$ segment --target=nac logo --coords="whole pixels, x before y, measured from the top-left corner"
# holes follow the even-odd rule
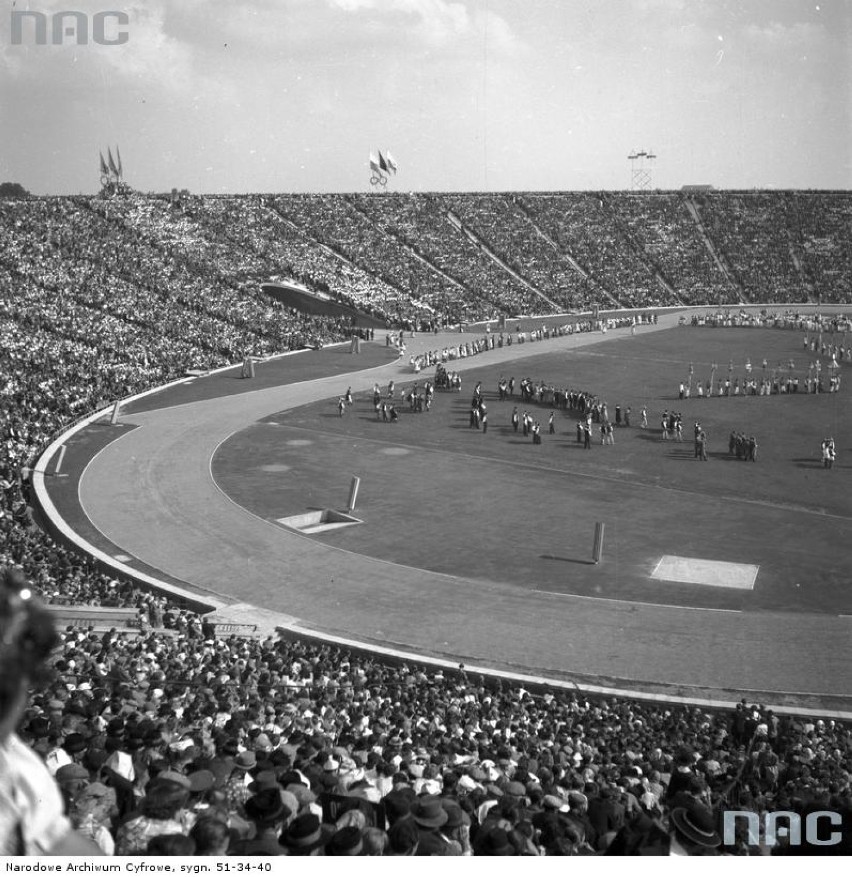
[[[49,16],[45,13],[34,11],[21,11],[13,9],[11,13],[11,45],[60,46],[68,44],[80,46],[88,45],[90,41],[100,46],[116,46],[126,44],[130,38],[126,28],[129,23],[129,15],[121,11],[102,11],[90,16],[80,11],[61,11]]]

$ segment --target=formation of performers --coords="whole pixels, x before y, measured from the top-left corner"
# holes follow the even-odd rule
[[[550,406],[548,433],[556,434],[555,413],[558,409],[577,411],[579,416],[576,426],[576,440],[587,449],[592,447],[593,424],[597,424],[600,445],[615,445],[615,428],[631,426],[631,408],[616,404],[611,421],[607,402],[586,391],[557,388],[542,381],[537,385],[527,377],[518,382],[521,403]],[[426,380],[421,387],[418,381],[402,392],[402,399],[414,414],[431,410],[436,387],[461,392],[461,376],[456,372],[449,372],[441,362],[436,364],[435,382]],[[377,421],[398,422],[399,414],[395,404],[396,382],[390,380],[384,393],[377,382],[373,387],[373,403]],[[756,437],[733,429],[729,437],[728,452],[740,460],[757,462],[758,445]],[[521,413],[515,405],[511,415],[511,425],[514,432],[532,438],[533,444],[542,444],[542,426],[540,421],[526,410]],[[469,414],[469,428],[488,433],[488,410],[483,396],[482,382],[478,381],[474,388]],[[683,415],[678,411],[665,409],[660,418],[661,440],[683,442]],[[707,433],[697,421],[694,426],[695,458],[707,461]],[[501,376],[497,386],[499,401],[515,400],[516,378]],[[831,469],[836,458],[836,447],[833,437],[822,441],[821,450],[824,469]],[[351,387],[337,400],[340,417],[353,402]],[[739,383],[731,385],[726,380],[721,394],[739,394]],[[647,408],[642,406],[640,428],[648,429]],[[794,382],[778,392],[797,392]],[[680,398],[688,398],[689,391],[681,383]]]
[[[721,378],[717,381],[698,382],[696,386],[696,394],[698,398],[704,398],[738,396],[765,396],[800,393],[800,382],[798,376],[787,374],[775,374],[770,377],[738,379]],[[803,383],[804,393],[811,394],[828,392],[833,393],[840,391],[841,381],[841,373],[833,369],[826,383],[823,375],[812,365]],[[688,384],[680,383],[678,395],[681,400],[690,398],[692,390]]]
[[[530,413],[525,410],[521,416],[516,405],[511,416],[511,422],[513,430],[516,434],[521,427],[524,437],[532,436],[533,444],[541,444],[541,425]],[[555,434],[554,416],[551,412],[550,419],[550,433]]]
[[[670,412],[666,409],[662,414],[661,419],[661,440],[666,441],[670,440],[683,441],[683,426],[682,413],[674,411]]]
[[[373,391],[373,405],[377,420],[395,422],[400,419],[394,403],[396,389],[394,380],[390,380],[384,397],[378,384],[374,382]],[[403,396],[403,401],[407,402],[411,412],[418,413],[431,410],[435,389],[433,383],[427,380],[421,389],[418,381],[414,383]]]
[[[758,445],[755,436],[747,436],[740,432],[733,430],[730,435],[729,440],[729,454],[736,455],[737,459],[748,461],[756,462],[756,458]]]
[[[436,365],[435,382],[436,388],[460,392],[462,381],[461,376],[457,371],[449,372],[443,364],[439,363]]]

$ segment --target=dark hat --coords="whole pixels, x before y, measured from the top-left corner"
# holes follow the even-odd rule
[[[48,735],[50,728],[50,724],[48,720],[41,716],[37,716],[29,722],[28,730],[36,737],[42,737]]]
[[[271,770],[265,770],[260,772],[256,775],[254,781],[248,786],[249,790],[252,794],[256,794],[265,789],[273,789],[278,790],[281,788],[278,782],[275,772]]]
[[[721,843],[721,838],[717,830],[716,820],[712,811],[699,803],[690,801],[685,806],[675,808],[671,814],[671,821],[677,832],[681,834],[691,843],[709,848],[718,847]]]
[[[235,758],[235,767],[243,770],[248,771],[256,767],[257,761],[256,755],[254,751],[249,750],[241,753]]]
[[[98,748],[94,749],[89,748],[83,757],[82,762],[90,771],[98,771],[104,764],[108,757],[108,753],[103,749]]]
[[[120,717],[116,717],[107,722],[106,731],[109,736],[119,736],[124,730],[125,725],[124,720]]]
[[[522,783],[516,781],[512,781],[507,784],[505,788],[505,794],[515,797],[524,797],[526,794],[526,789]]]
[[[690,765],[694,764],[694,750],[688,746],[681,746],[678,750],[675,756],[675,762],[680,765]]]
[[[448,820],[448,812],[442,807],[440,799],[436,796],[427,796],[418,800],[412,805],[411,814],[417,824],[420,826],[428,828],[436,828],[444,825]]]
[[[394,822],[410,813],[413,800],[413,789],[407,790],[400,789],[392,791],[385,796],[382,801],[386,814],[391,822]]]
[[[515,850],[509,840],[508,835],[504,829],[495,828],[488,831],[477,845],[477,854],[484,856],[510,856],[515,855]]]
[[[336,831],[326,846],[326,854],[332,856],[355,856],[362,855],[363,851],[363,838],[360,829],[353,825],[349,825]]]
[[[295,818],[280,836],[280,843],[287,848],[291,855],[307,855],[324,844],[329,833],[323,830],[319,817],[312,813],[306,813]]]
[[[223,755],[236,756],[239,751],[239,745],[237,739],[228,739],[221,745],[220,750]]]
[[[256,823],[263,825],[271,825],[278,821],[282,821],[291,815],[289,809],[283,805],[278,789],[266,788],[255,794],[246,801],[245,808],[246,815]]]
[[[63,744],[63,748],[70,754],[75,754],[81,752],[87,748],[87,739],[78,733],[72,733],[65,737]]]
[[[402,819],[393,825],[388,831],[388,844],[393,853],[397,855],[412,855],[419,841],[419,835],[416,824],[410,819]]]
[[[447,829],[457,828],[463,825],[469,824],[470,820],[459,804],[450,799],[444,799],[442,805],[448,815],[448,819],[446,825]]]

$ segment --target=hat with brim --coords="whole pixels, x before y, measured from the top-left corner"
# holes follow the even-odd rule
[[[246,815],[257,824],[265,826],[273,825],[277,821],[283,821],[292,814],[284,806],[281,800],[279,792],[274,788],[265,788],[248,799],[244,806]]]
[[[253,781],[249,784],[248,789],[253,795],[263,790],[272,788],[278,790],[281,788],[278,782],[277,777],[275,772],[271,770],[265,770],[258,773]]]
[[[427,828],[436,828],[445,825],[449,818],[446,810],[442,807],[440,799],[436,797],[424,797],[415,802],[411,809],[411,814],[415,822],[420,826]]]
[[[363,839],[361,830],[353,825],[349,825],[342,828],[335,832],[327,844],[325,849],[326,855],[335,856],[358,856],[363,854]]]
[[[63,743],[63,748],[70,754],[76,754],[85,750],[88,745],[86,738],[82,735],[78,733],[72,733],[66,737]]]
[[[89,771],[82,765],[75,763],[62,765],[56,772],[55,777],[57,782],[61,785],[72,782],[89,780]]]
[[[332,829],[327,826],[323,826],[318,816],[312,813],[306,813],[296,818],[285,830],[281,835],[279,841],[282,846],[286,847],[290,855],[303,856],[309,855],[315,850],[325,845]]]
[[[712,812],[707,808],[697,803],[690,802],[687,806],[675,808],[671,814],[671,821],[677,831],[690,842],[697,845],[710,848],[718,847],[721,843],[721,838],[716,827],[716,821]]]
[[[241,770],[248,771],[256,767],[257,763],[257,758],[254,751],[244,751],[237,756],[235,760],[235,767]]]
[[[445,827],[449,830],[470,824],[470,819],[460,806],[456,802],[449,800],[445,800],[442,805],[447,812],[448,816],[448,820]]]
[[[512,856],[516,853],[515,849],[512,845],[507,834],[503,829],[496,828],[489,831],[478,846],[477,853],[483,856]]]

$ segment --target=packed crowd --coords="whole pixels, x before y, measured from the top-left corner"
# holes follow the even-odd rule
[[[535,690],[454,670],[389,663],[330,645],[279,639],[207,638],[200,629],[126,637],[70,628],[55,637],[36,607],[18,597],[25,582],[14,572],[4,574],[0,615],[4,643],[25,628],[48,667],[18,716],[18,733],[0,741],[0,851],[48,849],[69,826],[108,855],[540,855],[768,853],[764,838],[748,838],[743,822],[724,845],[718,810],[833,810],[849,821],[851,734],[842,722],[790,718],[744,700],[731,712],[612,698],[593,700],[574,692]],[[57,791],[42,788],[41,803],[3,798],[12,776],[28,791],[49,773]],[[10,703],[0,693],[0,716],[6,719]],[[7,689],[19,679],[4,673],[0,685]],[[14,814],[29,817],[9,831]],[[0,661],[13,661],[7,648]]]
[[[588,193],[504,195],[324,195],[185,197],[146,196],[130,193],[120,197],[6,200],[0,218],[7,268],[53,288],[73,287],[75,300],[96,312],[96,318],[159,320],[167,340],[180,338],[188,316],[207,321],[213,349],[258,342],[244,331],[268,334],[271,305],[258,294],[259,283],[275,278],[290,279],[395,323],[430,318],[448,324],[508,316],[619,307],[796,300],[849,301],[849,196],[827,193],[712,193],[689,197],[681,193]],[[304,330],[295,314],[278,315],[278,332]],[[47,262],[41,275],[26,264]]]
[[[53,437],[76,420],[120,398],[185,375],[188,369],[209,369],[236,361],[247,353],[259,356],[303,345],[318,338],[325,341],[341,339],[347,327],[290,313],[244,284],[239,263],[227,260],[228,246],[214,252],[215,233],[207,238],[197,226],[175,218],[167,199],[128,197],[107,202],[91,198],[0,200],[0,486],[0,565],[18,565],[47,601],[148,608],[152,597],[99,573],[89,561],[57,545],[37,527],[27,503],[28,465]]]
[[[257,282],[279,272],[383,314],[427,305],[450,320],[520,313],[537,302],[529,288],[498,272],[449,221],[440,196],[349,198],[349,212],[365,219],[333,241],[335,196],[324,196],[324,214],[286,198],[188,198],[181,201],[132,195],[107,201],[85,198],[0,201],[0,566],[21,571],[4,576],[0,607],[0,853],[50,850],[71,825],[108,853],[180,853],[564,855],[655,848],[720,849],[712,808],[725,801],[749,809],[849,808],[850,733],[843,724],[789,720],[745,703],[733,715],[624,700],[593,701],[557,692],[532,692],[464,674],[387,664],[320,644],[211,638],[198,616],[97,571],[88,561],[57,545],[37,527],[26,501],[26,465],[57,431],[108,402],[196,370],[346,336],[346,325],[290,312],[261,296]],[[49,623],[23,595],[30,589],[49,601],[139,608],[138,635],[65,630],[54,653]],[[648,243],[636,248],[640,212],[659,209],[626,197],[609,198],[616,252],[646,253],[645,267],[624,277],[667,275],[689,299],[709,296],[713,283],[683,283],[698,262],[678,275]],[[549,329],[495,333],[429,354],[429,366],[498,346],[599,328],[592,320]],[[588,280],[571,287],[572,302],[597,302],[599,289],[622,301],[653,302],[650,285],[635,299],[578,244]],[[530,384],[530,400],[575,409],[585,417],[609,423],[603,402],[590,393]],[[829,296],[845,294],[819,260],[845,258],[825,240],[841,233],[831,225],[809,251],[809,270]],[[545,228],[544,210],[505,202],[502,215]],[[47,770],[60,790],[36,804],[39,776]],[[486,198],[466,218],[486,237]],[[655,227],[662,230],[678,196],[667,196]],[[521,247],[515,229],[491,245]],[[415,296],[401,281],[423,270]],[[726,850],[756,852],[741,838]],[[665,232],[676,239],[683,227],[673,221]],[[23,701],[19,685],[37,681]]]
[[[847,199],[826,193],[790,192],[753,192],[743,193],[719,192],[695,197],[695,201],[714,242],[730,266],[747,301],[799,302],[815,299],[824,289],[833,288],[838,293],[825,300],[849,301],[849,271],[852,264],[847,247],[839,247],[833,232],[849,225],[850,209]]]

